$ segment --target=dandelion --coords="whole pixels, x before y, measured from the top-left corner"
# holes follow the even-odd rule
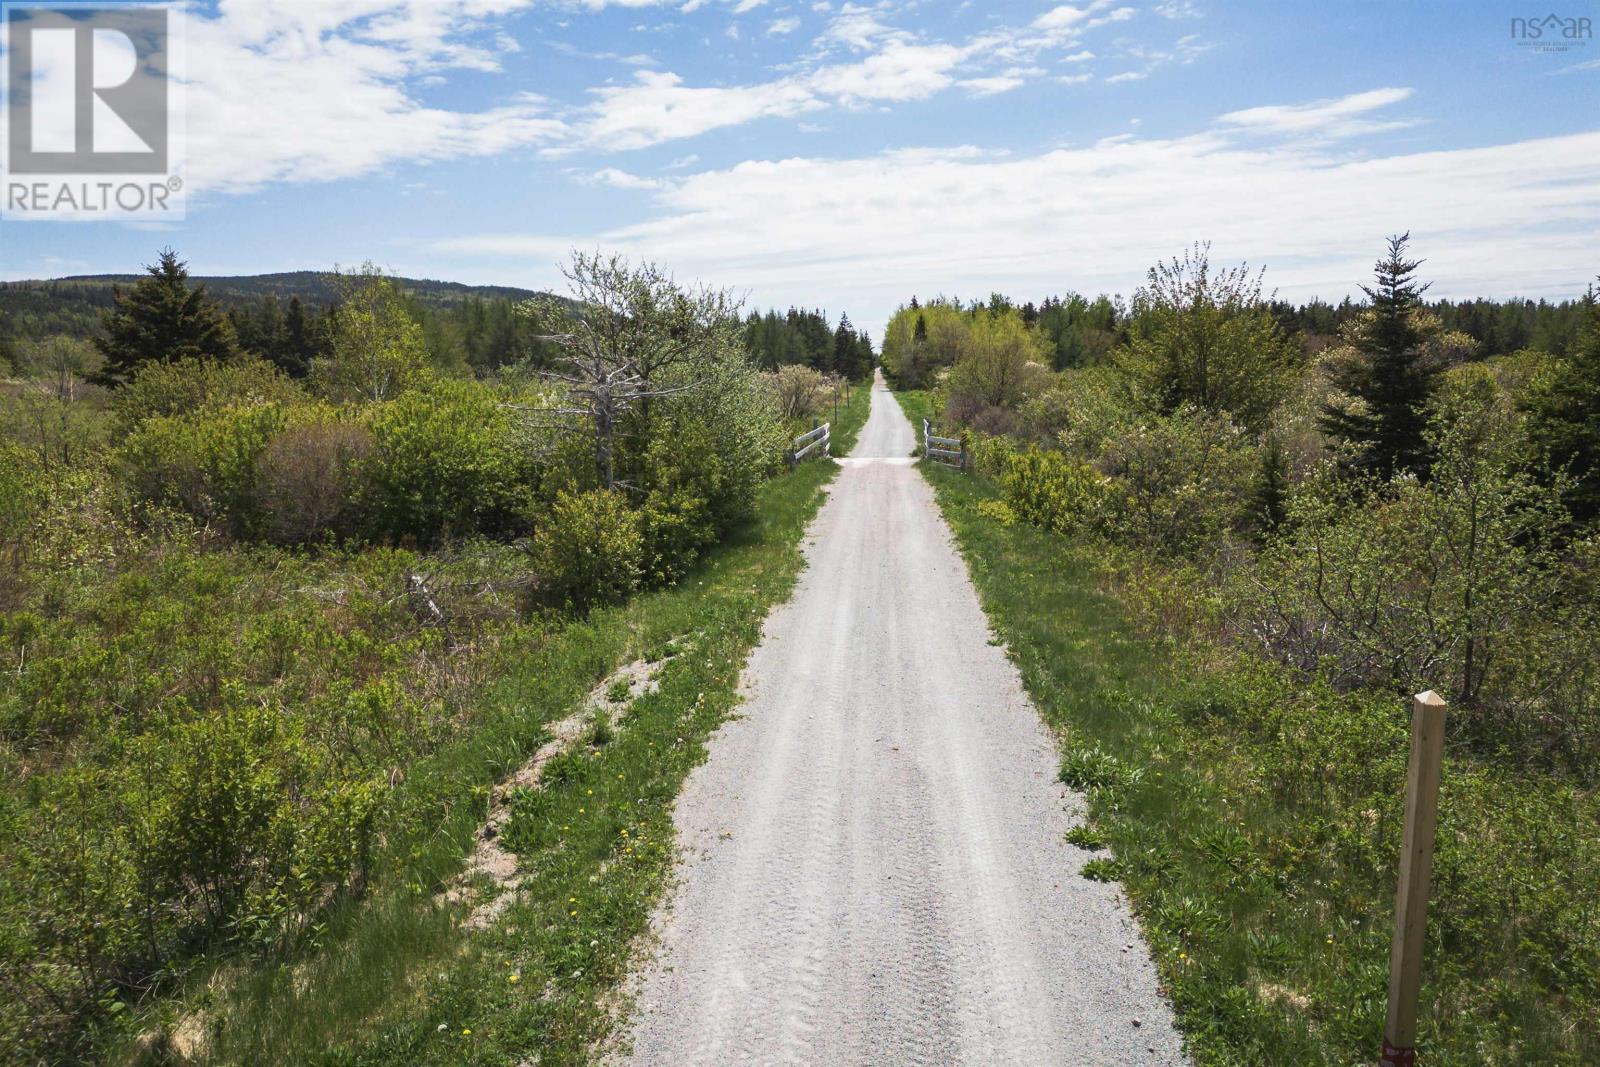
[[[462,1036],[467,1037],[472,1035],[472,1030],[469,1028],[464,1028],[462,1032]]]
[[[508,983],[514,984],[520,981],[520,974],[514,972],[507,977]]]

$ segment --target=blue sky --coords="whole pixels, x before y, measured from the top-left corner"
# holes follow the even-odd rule
[[[402,275],[549,287],[566,250],[604,248],[657,260],[681,276],[745,291],[754,305],[820,305],[875,329],[910,293],[1038,297],[1063,290],[1132,292],[1149,263],[1206,239],[1220,261],[1262,263],[1282,296],[1339,298],[1364,280],[1386,234],[1408,228],[1440,295],[1576,296],[1600,267],[1600,41],[1553,53],[1517,46],[1509,26],[1523,4],[1149,2],[697,0],[223,0],[191,6],[188,33],[188,220],[167,228],[106,223],[0,223],[0,277],[134,270],[170,243],[201,273],[252,273],[374,261]],[[1556,12],[1600,20],[1600,4],[1561,2]]]

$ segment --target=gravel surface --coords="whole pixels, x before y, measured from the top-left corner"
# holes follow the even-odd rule
[[[806,540],[808,566],[790,602],[773,613],[744,673],[746,707],[712,739],[709,761],[690,776],[675,813],[684,857],[677,892],[656,919],[656,957],[633,982],[632,1046],[616,1062],[643,1065],[901,1065],[1183,1064],[1182,1047],[1136,927],[1116,887],[1084,880],[1076,873],[1089,855],[1063,842],[1082,802],[1057,781],[1058,754],[1001,648],[992,645],[985,617],[926,482],[906,460],[916,438],[894,399],[881,385],[873,392],[871,417]]]

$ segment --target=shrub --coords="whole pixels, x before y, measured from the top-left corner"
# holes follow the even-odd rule
[[[531,477],[525,457],[518,450],[513,417],[490,387],[475,382],[445,379],[405,393],[394,400],[371,408],[366,427],[371,436],[370,452],[358,465],[365,522],[371,535],[430,546],[448,536],[510,533],[528,510]]]
[[[21,585],[24,536],[32,519],[39,482],[33,463],[23,450],[0,442],[0,612],[7,609]]]
[[[1254,475],[1259,466],[1242,431],[1225,417],[1187,407],[1170,416],[1154,417],[1110,440],[1097,466],[1114,479],[1111,524],[1117,535],[1145,548],[1176,556],[1192,556],[1218,546],[1224,535],[1241,526],[1246,518]]]
[[[635,482],[653,493],[656,510],[676,513],[689,524],[680,543],[697,548],[714,541],[753,514],[759,487],[780,466],[787,443],[769,392],[763,388],[758,373],[741,362],[725,361],[695,370],[700,388],[669,400],[654,412],[647,428],[649,444],[631,474]],[[689,556],[676,561],[681,567],[693,558]]]
[[[1026,522],[1060,533],[1074,533],[1093,527],[1100,519],[1107,495],[1107,480],[1092,469],[1060,452],[1031,448],[1006,455],[1001,482],[1006,501],[1016,516]]]
[[[151,418],[189,415],[208,407],[249,406],[272,403],[288,405],[304,398],[301,388],[271,363],[255,357],[245,356],[225,362],[185,359],[170,363],[148,362],[141,366],[130,381],[114,394],[113,406],[126,425],[133,426]]]
[[[1541,485],[1521,466],[1521,437],[1488,390],[1470,388],[1459,394],[1446,393],[1427,434],[1436,459],[1430,482],[1400,479],[1380,491],[1324,477],[1309,482],[1291,497],[1290,536],[1275,544],[1239,594],[1240,626],[1281,658],[1304,668],[1319,668],[1343,684],[1376,684],[1408,689],[1436,688],[1471,712],[1464,720],[1485,740],[1499,745],[1525,734],[1525,716],[1509,714],[1530,695],[1547,691],[1548,679],[1511,682],[1532,662],[1554,677],[1586,678],[1589,655],[1558,639],[1564,633],[1584,645],[1595,631],[1581,598],[1564,598],[1550,536],[1567,524],[1558,486]]]
[[[552,603],[568,606],[580,612],[625,598],[639,585],[645,548],[637,514],[628,508],[621,493],[596,490],[577,494],[562,492],[556,499],[543,525],[535,532],[530,548],[533,566],[543,583],[545,594]]]
[[[183,416],[160,416],[147,419],[125,440],[120,453],[122,472],[133,491],[148,503],[178,507],[201,521],[222,523],[238,537],[257,531],[262,517],[257,492],[257,465],[269,441],[285,427],[288,415],[277,403],[249,406],[204,410]]]
[[[803,365],[795,364],[781,367],[767,378],[781,417],[787,422],[809,423],[820,410],[828,385],[827,379],[815,369]]]
[[[268,442],[257,467],[265,535],[282,544],[309,544],[328,534],[347,535],[354,532],[357,516],[358,468],[371,452],[371,437],[364,427],[344,421],[313,419],[285,428]]]

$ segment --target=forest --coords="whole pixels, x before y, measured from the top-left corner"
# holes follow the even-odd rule
[[[1600,900],[1591,874],[1600,867],[1600,715],[1595,667],[1600,643],[1600,301],[1595,289],[1564,302],[1429,300],[1425,262],[1405,234],[1389,240],[1359,301],[1291,307],[1271,296],[1263,270],[1215,265],[1205,244],[1155,265],[1132,298],[907,302],[884,334],[882,366],[941,434],[963,438],[972,476],[933,474],[996,624],[1068,745],[1063,780],[1090,792],[1091,822],[1080,840],[1112,851],[1092,869],[1129,887],[1197,1053],[1208,1062],[1350,1063],[1369,1055],[1381,1018],[1411,694],[1434,689],[1449,702],[1447,760],[1429,950],[1425,1043],[1439,1062],[1590,1063],[1599,1050]]]
[[[227,961],[302,960],[328,937],[330,917],[383,886],[392,895],[439,843],[451,809],[482,780],[450,761],[488,736],[485,690],[529,655],[573,658],[549,677],[583,679],[606,642],[606,611],[681,580],[720,544],[755,524],[792,440],[870,371],[874,354],[844,319],[834,331],[820,312],[748,318],[725,291],[683,287],[652,265],[577,255],[568,267],[568,295],[417,291],[371,265],[297,281],[286,303],[233,281],[220,300],[168,249],[132,284],[51,283],[8,286],[0,296],[8,373],[0,382],[0,728],[0,1038],[6,1062],[83,1062],[133,1042],[134,1058],[173,1056],[159,1006],[187,980]],[[500,738],[497,759],[540,740],[525,714],[514,746]],[[753,357],[749,337],[760,326],[766,348]]]

